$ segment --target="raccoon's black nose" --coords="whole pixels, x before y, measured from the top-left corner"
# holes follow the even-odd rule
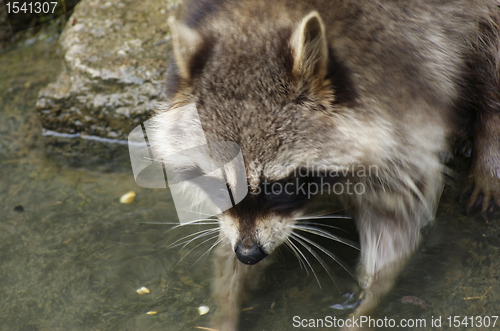
[[[252,243],[251,247],[246,246],[240,241],[237,245],[235,252],[237,257],[242,263],[252,265],[257,263],[267,256],[267,255],[256,243]]]

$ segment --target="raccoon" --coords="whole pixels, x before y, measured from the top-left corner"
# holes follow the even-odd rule
[[[464,192],[468,210],[490,215],[500,206],[500,2],[496,0],[425,0],[419,1],[385,0],[362,1],[352,0],[199,0],[186,3],[182,19],[169,21],[172,34],[174,59],[169,72],[167,86],[169,102],[161,107],[153,119],[155,130],[149,140],[156,159],[165,159],[179,148],[204,144],[202,137],[195,132],[195,119],[189,114],[166,115],[194,102],[207,140],[233,142],[239,145],[244,159],[249,193],[240,203],[219,215],[220,237],[214,252],[214,297],[218,307],[212,324],[219,331],[237,330],[242,302],[278,246],[289,243],[297,218],[303,214],[309,200],[299,189],[290,194],[267,188],[275,184],[292,188],[327,177],[328,171],[346,172],[340,181],[363,185],[364,192],[345,196],[344,201],[352,207],[360,239],[359,281],[362,288],[361,303],[355,311],[356,316],[368,315],[390,289],[402,268],[419,244],[421,228],[432,220],[443,186],[444,156],[449,155],[454,139],[466,128],[473,134],[473,161]],[[376,173],[360,176],[349,170],[361,166],[378,168]],[[308,168],[307,176],[298,176],[294,170]],[[183,163],[164,165],[182,171]]]

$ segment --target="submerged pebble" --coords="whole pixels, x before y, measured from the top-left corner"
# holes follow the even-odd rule
[[[137,290],[137,293],[140,295],[149,294],[150,292],[150,290],[149,289],[145,287],[141,287],[141,288]]]
[[[121,196],[120,201],[120,203],[126,204],[130,204],[134,202],[136,194],[132,191],[131,191]]]
[[[210,309],[209,308],[208,306],[200,306],[198,309],[198,311],[200,315],[204,315],[208,313]]]

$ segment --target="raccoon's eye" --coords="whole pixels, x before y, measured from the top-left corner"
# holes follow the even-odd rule
[[[277,211],[288,212],[297,208],[301,208],[311,196],[307,194],[308,184],[311,180],[310,178],[295,177],[291,177],[268,184],[268,188],[267,193],[263,196],[270,205],[272,210]]]
[[[276,182],[278,183],[273,183],[271,186],[271,190],[273,194],[278,195],[282,193],[283,192],[283,188],[281,184],[282,183]]]
[[[290,196],[295,194],[294,187],[295,182],[293,178],[289,178],[289,179],[280,180],[275,182],[269,183],[270,190],[269,191],[272,195],[282,197]]]

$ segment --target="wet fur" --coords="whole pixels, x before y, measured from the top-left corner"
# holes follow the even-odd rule
[[[369,314],[391,287],[400,270],[419,244],[421,227],[432,220],[442,188],[443,157],[448,154],[454,138],[464,127],[474,134],[473,163],[466,191],[469,208],[491,213],[500,203],[500,98],[499,94],[500,28],[499,2],[493,1],[442,1],[436,0],[414,1],[233,1],[189,1],[181,23],[171,21],[175,59],[170,68],[168,83],[170,102],[159,109],[155,122],[156,133],[149,138],[156,158],[160,160],[176,151],[163,147],[176,141],[179,148],[201,144],[200,138],[189,134],[194,124],[181,116],[173,122],[163,122],[161,113],[195,102],[208,141],[233,141],[239,144],[244,156],[250,190],[256,192],[262,183],[279,181],[289,175],[280,171],[283,167],[296,168],[309,164],[339,170],[360,166],[376,165],[379,171],[376,176],[349,179],[362,183],[368,188],[365,194],[346,197],[346,203],[353,205],[361,244],[360,278],[364,300],[356,312],[357,316]],[[214,294],[218,307],[213,326],[221,331],[236,330],[242,301],[269,258],[249,267],[236,260],[234,251],[239,242],[248,245],[257,242],[268,255],[290,237],[297,217],[301,215],[305,204],[299,202],[294,208],[276,209],[274,199],[250,194],[242,203],[220,215],[221,242],[216,248]]]

